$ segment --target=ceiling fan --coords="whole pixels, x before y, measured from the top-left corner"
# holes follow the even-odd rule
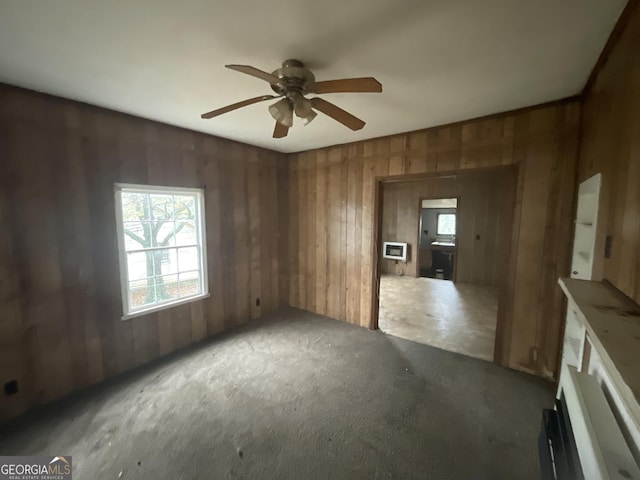
[[[267,81],[277,95],[264,95],[252,98],[217,109],[201,115],[202,119],[209,119],[246,106],[263,101],[279,98],[281,99],[269,107],[269,112],[276,121],[273,138],[283,138],[288,134],[288,130],[293,124],[293,114],[302,119],[304,126],[312,121],[317,115],[314,109],[320,111],[354,131],[364,128],[365,122],[330,102],[318,97],[306,98],[306,94],[345,93],[349,92],[366,93],[376,93],[382,91],[382,84],[372,77],[341,79],[316,82],[313,74],[301,61],[291,59],[283,62],[282,67],[270,73],[245,65],[226,65],[227,68]]]

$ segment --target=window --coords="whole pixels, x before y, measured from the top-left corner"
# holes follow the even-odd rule
[[[437,219],[437,235],[456,235],[456,214],[447,214],[439,213]]]
[[[116,211],[124,319],[208,296],[206,261],[203,190],[182,188],[115,184]]]

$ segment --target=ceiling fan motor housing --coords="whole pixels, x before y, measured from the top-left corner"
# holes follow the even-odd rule
[[[273,75],[282,80],[280,84],[271,85],[271,87],[277,94],[285,96],[289,98],[308,93],[312,90],[315,83],[315,77],[311,71],[305,67],[303,63],[294,59],[290,59],[283,62],[282,67],[272,72]]]

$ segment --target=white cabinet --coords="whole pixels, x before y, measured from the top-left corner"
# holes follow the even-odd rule
[[[579,431],[574,431],[577,443],[582,442],[589,449],[598,448],[602,451],[597,455],[589,454],[588,466],[593,464],[592,460],[601,455],[598,468],[610,470],[612,465],[624,458],[627,466],[630,457],[640,464],[640,316],[633,312],[640,312],[640,306],[609,285],[599,282],[570,279],[560,279],[559,283],[568,299],[567,315],[560,377],[557,396],[575,388],[578,373],[588,374],[590,380],[580,380],[579,383],[590,382],[597,385],[600,393],[596,392],[593,385],[585,387],[589,392],[577,393],[577,398],[586,395],[580,401],[582,410],[575,421],[586,427]],[[594,476],[588,478],[621,478],[616,476]],[[592,400],[598,404],[590,409],[588,403]],[[599,399],[593,399],[599,396],[606,399],[606,405]],[[603,440],[613,436],[618,440]],[[610,423],[615,419],[615,426]]]

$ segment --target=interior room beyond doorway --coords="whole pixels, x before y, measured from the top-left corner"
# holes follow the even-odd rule
[[[380,283],[378,327],[386,333],[440,348],[491,361],[493,357],[500,291],[499,287],[509,261],[510,227],[512,221],[515,191],[516,173],[511,167],[439,177],[428,177],[384,184],[382,194],[381,241],[387,245],[406,246],[405,255],[395,258],[383,250],[379,257]]]

